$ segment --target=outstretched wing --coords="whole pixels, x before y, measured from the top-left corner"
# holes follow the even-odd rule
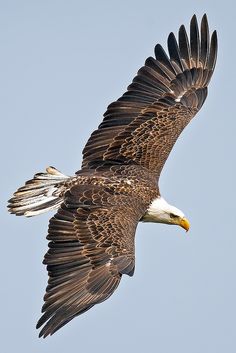
[[[207,95],[207,86],[214,70],[217,53],[217,36],[214,30],[210,41],[207,17],[203,16],[201,23],[200,34],[198,26],[195,14],[190,22],[190,41],[183,25],[179,29],[178,44],[173,32],[168,36],[168,44],[169,58],[160,44],[155,47],[155,58],[149,57],[134,79],[125,94],[115,102],[110,105],[104,115],[104,119],[97,130],[93,132],[83,151],[83,168],[93,168],[103,161],[110,161],[127,164],[134,163],[145,167],[159,176],[165,162],[175,142],[182,131],[201,107]]]
[[[125,195],[114,195],[112,190],[93,185],[82,185],[73,187],[67,192],[65,202],[50,221],[49,226],[49,249],[45,256],[44,262],[47,266],[49,280],[44,299],[45,303],[42,309],[43,314],[37,324],[38,328],[44,325],[39,336],[45,336],[52,334],[76,316],[82,314],[96,304],[105,300],[112,294],[119,284],[122,274],[132,275],[134,271],[134,237],[137,224],[144,210],[137,200],[129,198]]]

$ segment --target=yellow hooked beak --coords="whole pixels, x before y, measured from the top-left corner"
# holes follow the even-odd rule
[[[189,230],[190,226],[190,224],[187,218],[183,217],[185,218],[181,218],[179,224],[180,226],[186,230],[186,232]]]

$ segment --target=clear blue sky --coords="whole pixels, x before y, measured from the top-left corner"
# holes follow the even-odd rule
[[[17,352],[52,353],[78,352],[85,353],[99,352],[108,353],[133,352],[190,353],[236,353],[236,294],[235,275],[236,271],[235,160],[235,56],[235,1],[150,1],[70,1],[12,1],[0,1],[1,121],[1,225],[1,351],[5,353]],[[69,323],[55,335],[44,340],[39,339],[35,326],[40,314],[47,278],[46,270],[41,262],[47,247],[46,238],[49,214],[29,219],[7,215],[5,204],[12,193],[36,172],[42,171],[50,164],[67,174],[72,174],[80,168],[82,148],[91,133],[99,123],[107,105],[122,94],[145,59],[153,53],[154,45],[159,42],[165,45],[168,32],[176,31],[183,22],[186,26],[194,12],[200,17],[207,12],[210,28],[219,30],[219,55],[214,77],[210,85],[208,99],[198,116],[184,132],[178,141],[165,167],[160,183],[162,195],[171,203],[182,209],[191,221],[191,229],[187,236],[181,228],[154,224],[139,224],[136,239],[136,270],[133,278],[124,277],[118,289],[110,299]]]

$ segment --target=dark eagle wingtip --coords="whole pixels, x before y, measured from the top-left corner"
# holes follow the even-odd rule
[[[203,22],[208,24],[208,18],[206,13],[204,13],[204,15],[202,17],[202,21],[200,22],[204,23]]]
[[[210,49],[209,60],[209,69],[213,72],[215,67],[217,58],[218,46],[217,32],[218,31],[214,30],[211,37]]]
[[[196,14],[193,14],[193,15],[190,21],[190,27],[193,26],[195,26],[197,22],[197,18]]]
[[[39,338],[44,338],[44,339],[50,335],[51,335],[55,332],[50,331],[50,330],[47,324],[43,327],[42,327],[38,335]],[[36,329],[38,329],[45,323],[45,319],[44,321],[40,320],[42,319],[40,318],[37,323],[36,325]]]

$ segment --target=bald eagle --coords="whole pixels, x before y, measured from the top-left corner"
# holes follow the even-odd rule
[[[37,174],[22,187],[17,190],[9,201],[8,207],[10,212],[17,215],[34,216],[50,210],[57,210],[55,215],[50,219],[48,232],[49,248],[44,258],[44,263],[47,267],[49,278],[42,310],[42,315],[37,324],[37,328],[43,326],[39,335],[45,337],[52,334],[75,317],[83,313],[95,305],[104,301],[115,291],[123,274],[133,276],[135,264],[134,238],[138,222],[154,222],[182,226],[187,232],[190,225],[183,212],[166,202],[159,192],[158,181],[164,164],[179,135],[201,108],[207,96],[207,88],[215,67],[217,52],[217,35],[215,30],[209,37],[209,31],[207,17],[203,16],[199,29],[195,14],[191,19],[189,38],[184,25],[180,27],[177,40],[173,33],[168,34],[168,55],[159,43],[155,48],[155,57],[149,57],[140,69],[125,93],[116,101],[109,105],[99,126],[92,134],[83,150],[83,160],[81,168],[74,176],[66,176],[53,167],[48,167],[45,172]]]

